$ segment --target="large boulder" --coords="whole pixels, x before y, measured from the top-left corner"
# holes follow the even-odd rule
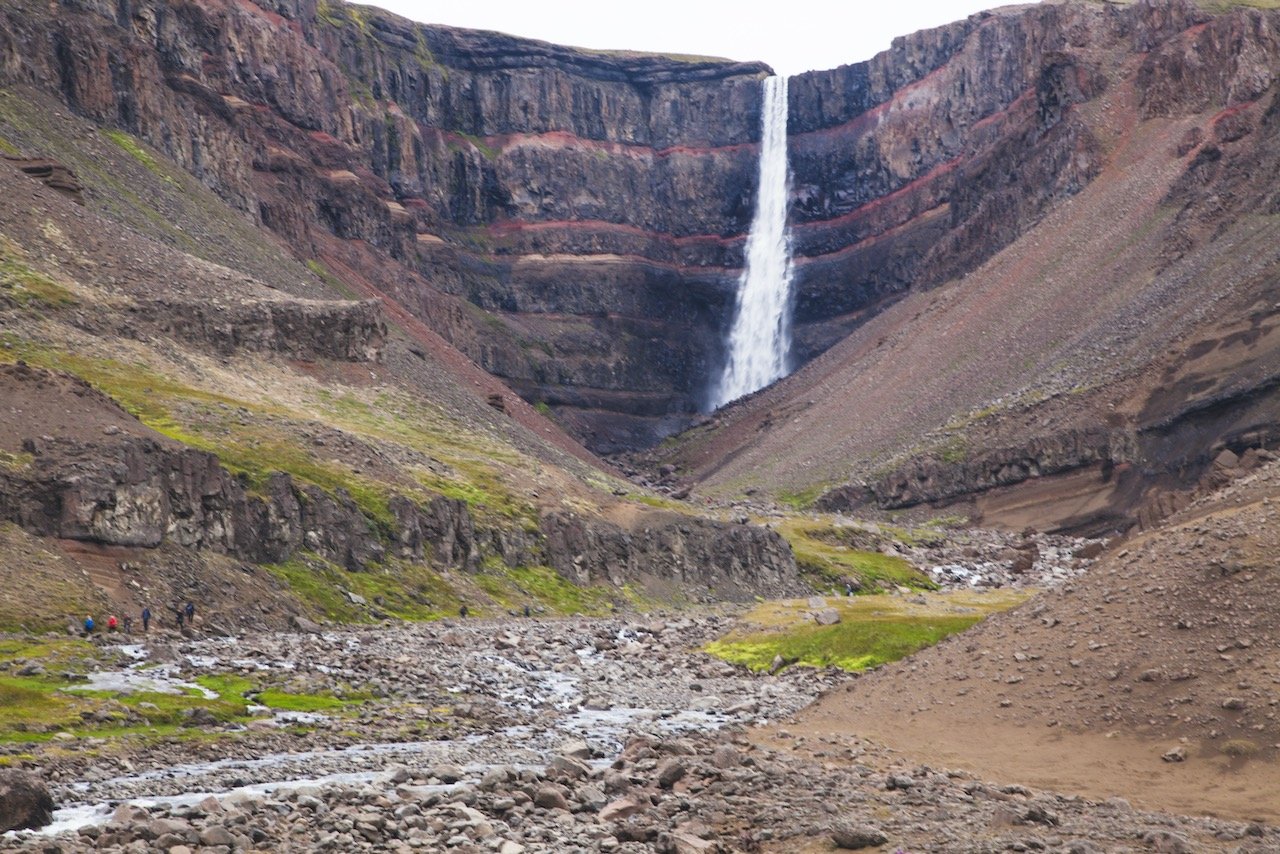
[[[12,830],[37,829],[51,824],[54,802],[45,784],[31,773],[10,769],[0,769],[0,832]]]

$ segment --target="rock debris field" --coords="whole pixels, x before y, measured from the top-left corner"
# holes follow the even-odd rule
[[[474,621],[154,643],[128,650],[161,678],[188,680],[200,673],[235,674],[263,670],[287,674],[289,689],[331,693],[351,685],[375,695],[356,715],[281,714],[263,717],[232,737],[137,747],[131,754],[92,740],[41,769],[60,808],[42,833],[7,834],[0,846],[17,851],[454,851],[458,852],[611,851],[712,852],[856,849],[911,852],[1280,850],[1280,833],[1260,824],[1142,812],[1118,797],[1100,802],[975,777],[967,772],[922,765],[856,735],[829,739],[792,735],[786,720],[821,693],[857,679],[848,674],[791,668],[773,676],[752,675],[696,651],[728,628],[732,619],[718,615],[651,621],[604,619]],[[773,722],[767,741],[751,727]]]

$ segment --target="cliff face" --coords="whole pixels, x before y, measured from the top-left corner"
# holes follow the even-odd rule
[[[67,0],[53,13],[39,0],[15,0],[0,11],[0,76],[57,91],[76,112],[144,138],[254,220],[280,235],[300,258],[320,260],[340,277],[406,308],[532,402],[547,403],[586,444],[599,452],[645,445],[692,422],[710,379],[716,374],[753,205],[763,65],[681,57],[596,53],[487,33],[417,25],[380,11],[329,0]],[[1152,119],[1255,98],[1268,87],[1266,15],[1240,12],[1213,19],[1190,3],[1093,4],[1081,2],[1004,9],[903,38],[871,61],[798,76],[790,86],[798,362],[809,361],[897,300],[973,271],[1102,173],[1109,156],[1097,111],[1112,110],[1105,123]]]
[[[6,4],[0,66],[6,77],[57,89],[75,110],[149,141],[251,217],[283,236],[301,258],[328,258],[337,241],[357,241],[426,278],[388,276],[383,289],[531,401],[547,403],[597,451],[644,444],[689,423],[717,370],[753,203],[762,64],[586,52],[494,34],[416,25],[377,10],[329,1],[235,2],[231,0],[72,0],[53,13],[35,0]],[[799,267],[798,356],[803,362],[831,345],[887,299],[967,271],[1018,235],[1053,202],[1077,191],[1099,168],[1096,143],[1070,107],[1097,95],[1106,82],[1081,47],[1100,39],[1156,42],[1187,25],[1182,13],[1067,5],[989,14],[903,39],[871,62],[799,76],[791,85],[791,145]]]
[[[5,78],[57,89],[73,109],[103,124],[124,128],[151,143],[252,218],[281,235],[302,258],[327,258],[336,240],[367,244],[382,260],[424,274],[429,282],[390,275],[386,291],[531,400],[555,405],[597,449],[648,441],[688,421],[715,362],[751,207],[762,66],[713,60],[596,54],[488,33],[418,26],[375,9],[313,0],[274,3],[221,0],[63,3],[53,15],[45,4],[24,0],[1,9],[0,67]],[[490,313],[465,309],[458,297]]]
[[[1125,5],[1064,4],[1000,12],[900,42],[892,53],[866,65],[802,78],[794,85],[799,210],[812,221],[799,225],[801,307],[810,343],[855,328],[803,371],[721,418],[720,429],[693,436],[670,460],[707,490],[750,486],[819,499],[821,507],[945,505],[988,522],[1104,532],[1160,517],[1224,471],[1246,471],[1275,439],[1280,368],[1273,331],[1280,238],[1276,178],[1280,173],[1280,20],[1274,10],[1235,8],[1211,15],[1188,3]],[[822,150],[817,142],[840,133],[850,139]],[[892,72],[906,68],[916,77],[904,87]],[[850,315],[823,319],[843,299]],[[821,178],[831,171],[848,177],[834,184]]]

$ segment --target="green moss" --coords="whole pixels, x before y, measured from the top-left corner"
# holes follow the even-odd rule
[[[340,28],[348,22],[342,12],[342,6],[325,0],[320,0],[317,4],[317,19],[322,22],[330,26]]]
[[[476,577],[476,584],[508,611],[519,611],[526,606],[543,608],[556,613],[585,613],[590,616],[608,612],[613,603],[614,591],[600,586],[585,588],[572,583],[552,568],[545,566],[523,566],[514,568],[491,566],[487,572]]]
[[[0,234],[0,299],[7,298],[22,308],[37,304],[52,307],[61,307],[75,304],[76,300],[71,291],[48,276],[34,269],[26,260],[26,253],[14,242]]]
[[[491,161],[496,159],[501,154],[500,150],[489,145],[485,139],[478,136],[457,131],[453,131],[455,135],[477,150],[484,158]]]
[[[829,489],[829,484],[818,483],[796,491],[781,491],[776,497],[779,503],[797,510],[804,510],[810,508],[819,497]]]
[[[965,629],[992,613],[1020,604],[1029,594],[1016,593],[984,594],[960,593],[956,594],[930,594],[924,604],[907,601],[902,597],[880,596],[830,599],[827,604],[840,612],[841,622],[830,626],[817,626],[809,615],[807,603],[799,600],[765,603],[745,616],[740,627],[704,647],[708,653],[754,670],[767,669],[778,655],[786,662],[818,667],[833,666],[848,670],[860,670],[897,660]]]
[[[858,528],[795,520],[786,520],[778,526],[778,530],[790,544],[801,572],[811,583],[820,588],[841,584],[847,579],[856,580],[862,591],[872,591],[883,586],[903,586],[916,589],[935,589],[935,583],[903,558],[884,554],[867,548],[879,542],[877,538]]]
[[[20,149],[4,138],[0,136],[0,153],[14,157],[20,157],[21,153]]]
[[[305,264],[308,270],[333,290],[348,299],[356,300],[363,299],[362,295],[357,292],[332,273],[322,262],[316,259],[309,259]]]
[[[125,131],[114,129],[106,129],[101,132],[110,140],[136,160],[150,172],[164,182],[176,187],[178,182],[162,167],[160,163],[143,145],[140,141]]]
[[[31,726],[58,726],[64,724],[70,725],[79,721],[79,705],[74,699],[54,693],[52,686],[47,682],[31,678],[0,676],[0,730],[21,731]]]
[[[12,453],[0,451],[0,467],[12,471],[17,471],[28,468],[34,461],[33,455],[24,452]]]
[[[273,687],[262,688],[244,677],[228,674],[216,674],[197,677],[196,682],[202,686],[217,693],[223,698],[235,697],[249,699],[256,703],[277,711],[337,712],[346,710],[365,701],[367,696],[356,691],[340,698],[328,693],[318,694],[307,694],[292,692]]]
[[[258,702],[274,710],[323,713],[324,712],[336,712],[346,710],[355,701],[324,695],[304,695],[269,689],[261,692],[257,695]]]
[[[315,555],[303,553],[282,564],[267,565],[268,571],[288,585],[292,592],[310,607],[314,615],[337,622],[372,622],[383,615],[403,620],[431,620],[455,614],[464,600],[463,596],[437,572],[425,566],[392,560],[381,571],[349,572]],[[367,604],[361,605],[352,602],[348,592],[364,598]]]
[[[448,80],[448,69],[439,64],[426,42],[425,34],[420,27],[415,31],[416,41],[414,52],[414,56],[420,68],[426,73],[439,73],[444,80]]]
[[[938,457],[942,462],[953,465],[960,464],[966,461],[968,457],[968,448],[967,443],[961,436],[954,436],[942,444],[936,451]]]
[[[1280,8],[1280,0],[1197,0],[1197,5],[1201,8],[1213,13],[1218,13],[1241,7],[1247,8],[1268,9]]]
[[[778,655],[786,661],[816,667],[832,666],[847,670],[861,670],[899,659],[937,642],[949,635],[967,628],[982,618],[976,616],[909,620],[884,619],[800,628],[786,633],[767,633],[737,637],[731,640],[714,641],[707,645],[706,651],[725,660],[757,671],[767,669]]]
[[[9,664],[18,662],[39,664],[47,671],[74,675],[82,674],[109,664],[110,658],[97,646],[85,640],[76,638],[63,638],[53,639],[18,636],[0,639],[0,661]],[[44,682],[57,681],[54,677],[45,677]]]
[[[198,676],[194,679],[195,683],[217,694],[221,697],[243,697],[255,689],[254,683],[245,677],[229,674],[204,674]]]

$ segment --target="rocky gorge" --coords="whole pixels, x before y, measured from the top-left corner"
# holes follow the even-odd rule
[[[811,738],[779,730],[780,744],[762,741],[743,725],[785,720],[813,697],[848,677],[801,669],[754,677],[695,651],[727,625],[723,616],[663,619],[475,622],[191,640],[152,637],[136,652],[138,662],[168,661],[175,679],[222,672],[282,674],[295,689],[335,688],[355,680],[375,697],[357,714],[261,717],[227,744],[151,749],[99,758],[73,754],[55,762],[48,773],[59,804],[106,804],[89,809],[63,808],[43,835],[7,835],[6,850],[264,850],[661,851],[793,850],[803,844],[931,851],[1046,850],[1226,850],[1261,853],[1276,845],[1275,830],[1255,823],[1214,819],[1176,819],[1135,808],[1118,798],[1100,802],[984,779],[962,771],[921,765],[869,741]],[[308,720],[307,750],[290,749],[289,726]]]
[[[1000,9],[902,38],[872,60],[791,78],[788,111],[796,373],[710,414],[704,392],[718,371],[756,196],[763,63],[579,49],[410,21],[338,0],[13,0],[0,7],[0,809],[5,851],[271,850],[644,851],[1266,851],[1278,849],[1276,549],[1277,327],[1280,20],[1266,2],[1050,2]]]
[[[547,404],[589,447],[600,452],[646,446],[694,421],[718,368],[751,210],[763,65],[683,57],[600,55],[503,36],[413,24],[371,8],[303,0],[284,4],[192,3],[71,4],[51,18],[31,3],[9,4],[0,66],[11,80],[56,85],[70,107],[92,119],[138,135],[305,257],[333,261],[343,241],[363,244],[405,274],[378,286],[531,401]],[[791,89],[790,143],[795,192],[797,361],[810,360],[910,288],[927,288],[970,271],[1035,224],[1051,206],[1086,186],[1101,171],[1101,142],[1082,112],[1117,83],[1104,71],[1209,20],[1192,4],[1048,4],[981,16],[902,39],[868,62],[797,76]],[[1171,50],[1140,69],[1144,116],[1182,108],[1164,82],[1182,73]],[[1224,91],[1237,104],[1258,96],[1266,80],[1241,67],[1230,78],[1202,80],[1196,92]]]

